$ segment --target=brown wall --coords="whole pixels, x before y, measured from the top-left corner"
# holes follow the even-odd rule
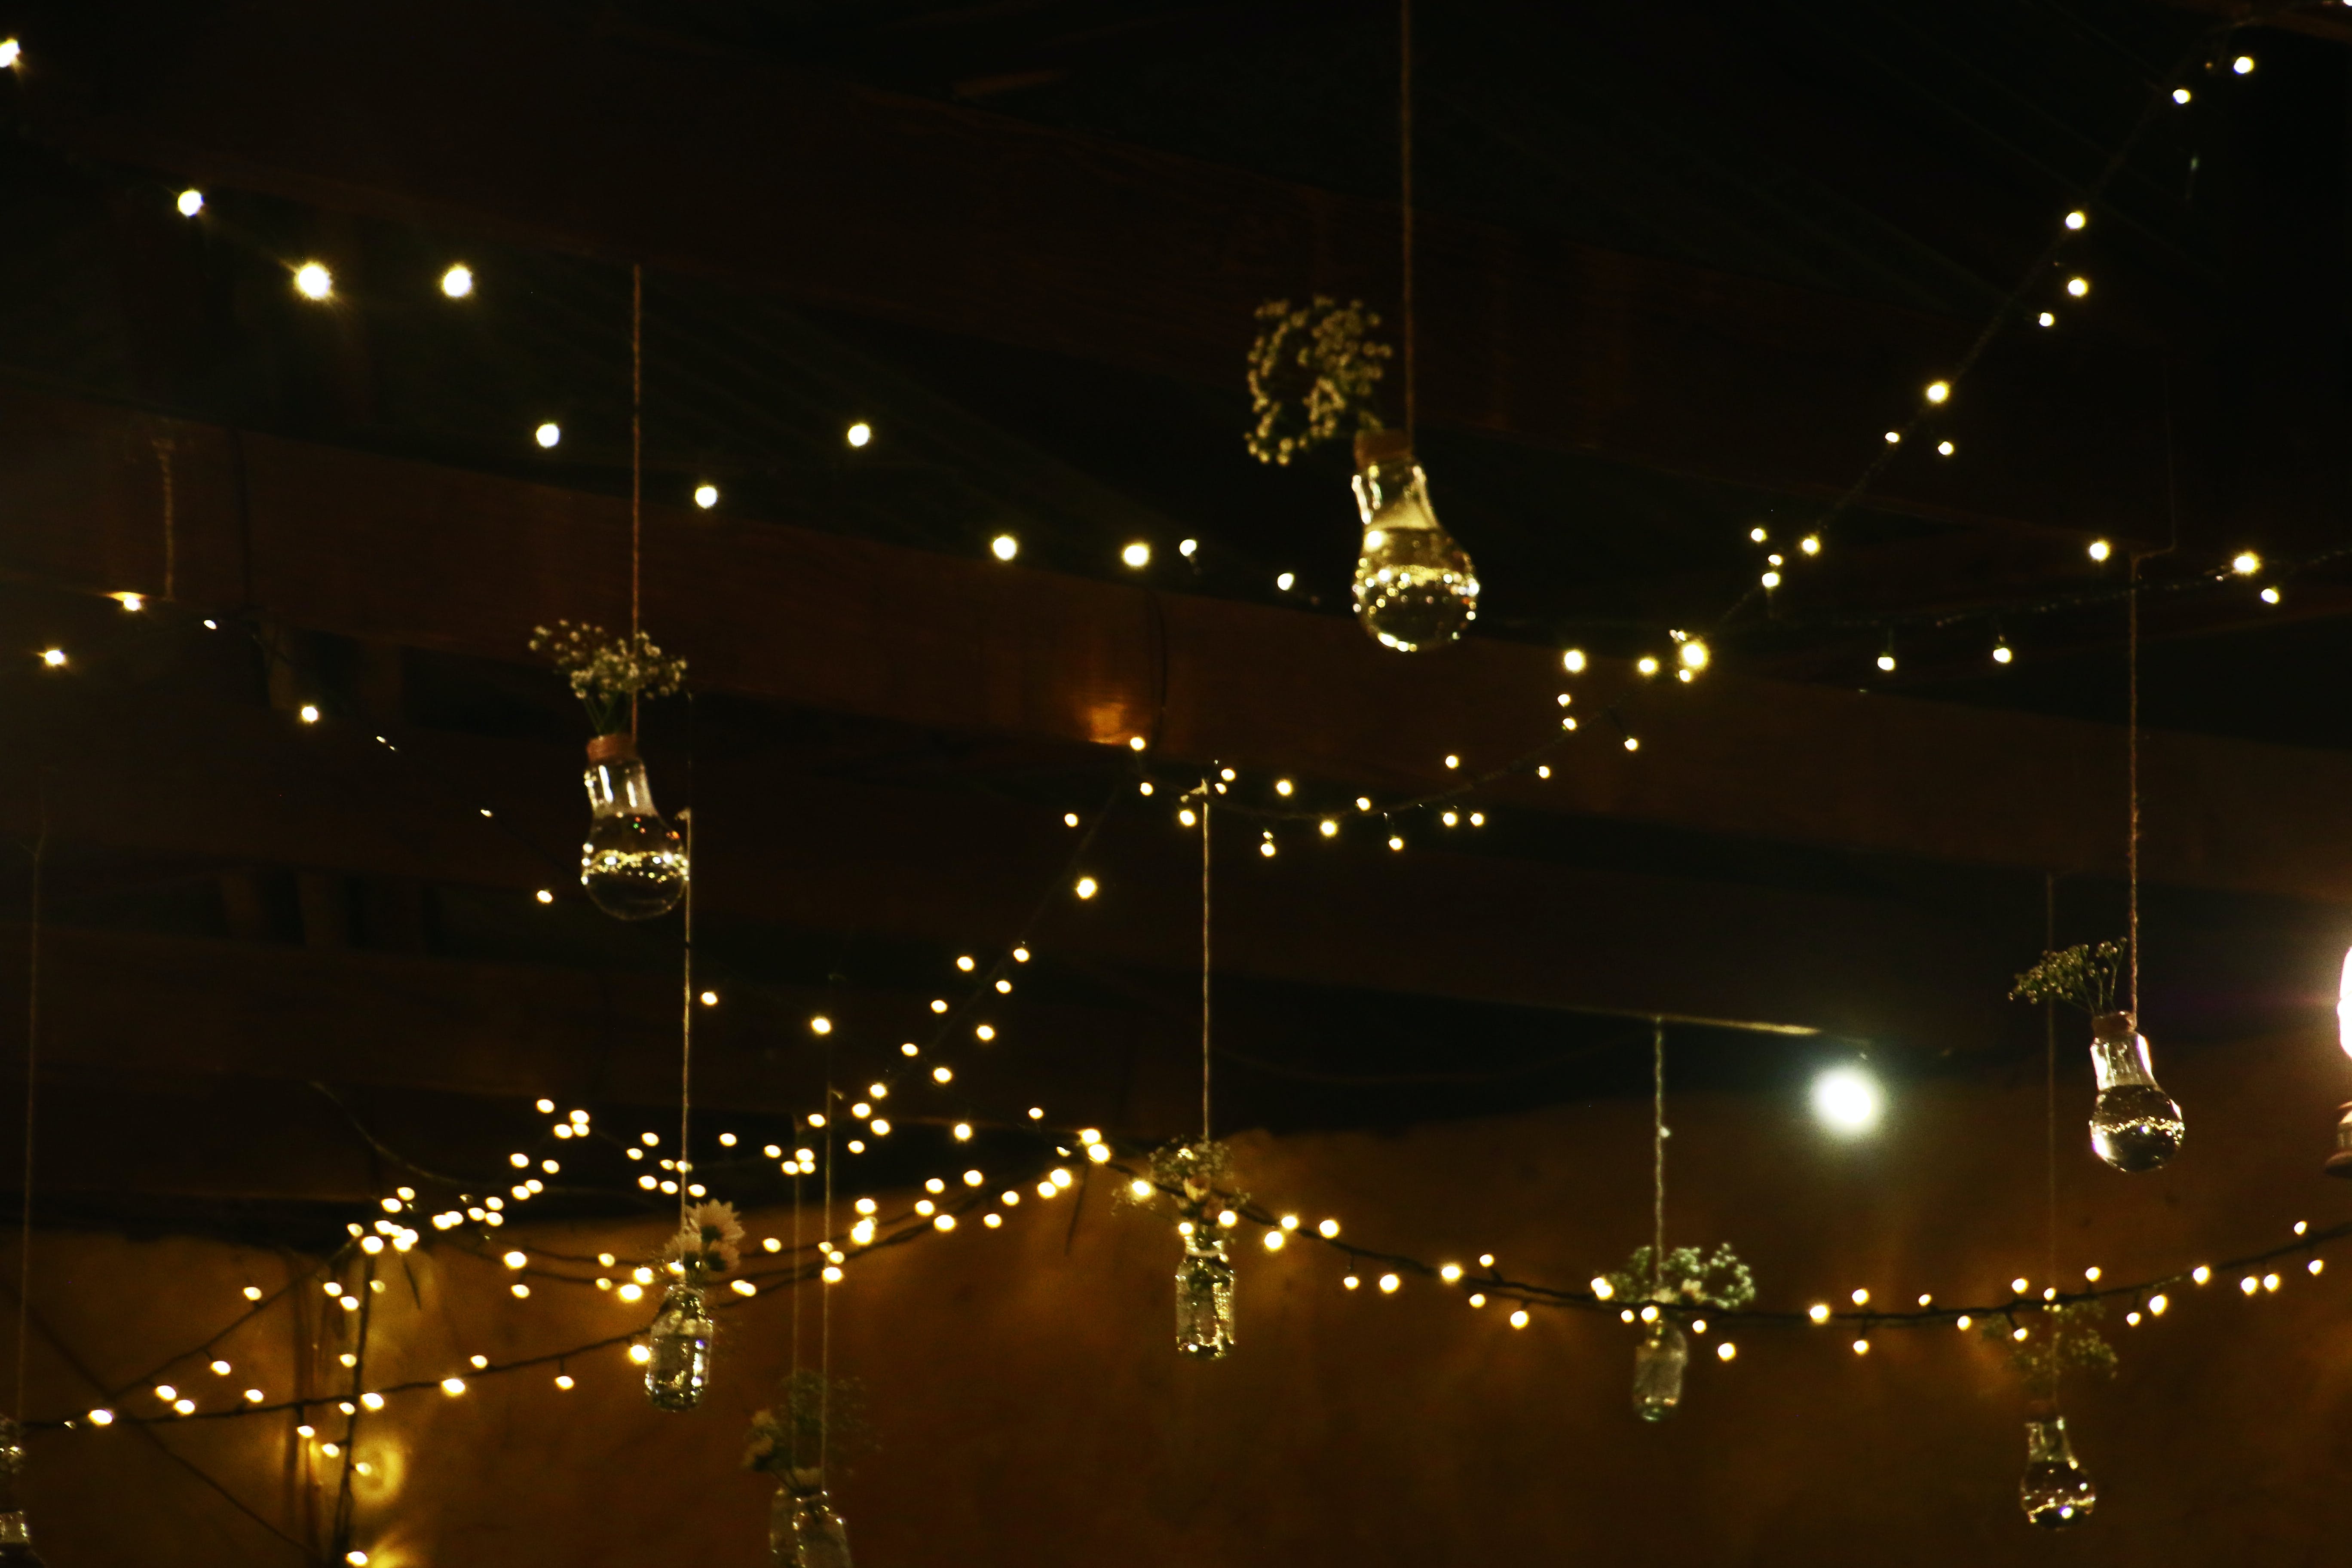
[[[859,1263],[834,1296],[836,1364],[865,1380],[883,1448],[836,1488],[861,1565],[1422,1564],[1585,1560],[1791,1564],[2316,1563],[2334,1556],[2335,1509],[2352,1453],[2352,1247],[2316,1281],[2290,1261],[2280,1294],[2245,1301],[2231,1276],[2176,1291],[2174,1310],[2152,1327],[2112,1326],[2122,1373],[2069,1396],[2079,1451],[2100,1484],[2099,1517],[2068,1538],[2039,1537],[2018,1516],[2019,1401],[1999,1349],[1949,1328],[1881,1333],[1865,1359],[1835,1330],[1748,1328],[1736,1363],[1695,1359],[1684,1412],[1648,1429],[1626,1407],[1633,1334],[1607,1317],[1542,1311],[1524,1332],[1421,1281],[1391,1299],[1339,1289],[1340,1263],[1317,1247],[1241,1248],[1240,1349],[1222,1365],[1181,1364],[1171,1350],[1167,1223],[1110,1205],[1099,1183],[1083,1204],[1025,1202],[1001,1232],[972,1225]],[[382,1568],[689,1562],[724,1568],[763,1562],[764,1486],[736,1468],[746,1415],[772,1394],[792,1308],[781,1290],[730,1311],[714,1395],[690,1418],[649,1412],[618,1349],[574,1362],[578,1390],[558,1393],[547,1369],[478,1379],[467,1395],[403,1394],[364,1438],[360,1540]],[[1738,1243],[1771,1306],[1793,1308],[1866,1284],[1878,1301],[1991,1300],[2042,1268],[2040,1064],[2011,1082],[1904,1091],[1884,1137],[1839,1148],[1817,1135],[1796,1098],[1682,1099],[1671,1103],[1670,1236]],[[1273,1206],[1341,1217],[1349,1238],[1444,1259],[1494,1250],[1507,1268],[1565,1285],[1620,1260],[1648,1231],[1646,1106],[1612,1103],[1406,1133],[1241,1140],[1247,1183]],[[2072,1029],[2062,1079],[2061,1264],[2099,1264],[2112,1281],[2257,1249],[2347,1216],[2352,1190],[2316,1173],[2352,1069],[2323,1031],[2158,1059],[2191,1127],[2176,1169],[2131,1179],[2104,1172],[2083,1149],[2088,1092]],[[38,1540],[54,1565],[302,1562],[163,1455],[187,1455],[265,1517],[299,1531],[310,1494],[283,1417],[40,1434],[31,1489]],[[280,1259],[210,1244],[44,1236],[37,1263],[37,1315],[88,1375],[120,1382],[239,1315],[241,1285],[282,1280]],[[647,1315],[590,1290],[545,1283],[517,1302],[504,1268],[441,1247],[378,1298],[378,1381],[446,1375],[472,1352],[518,1357],[626,1330]],[[279,1396],[294,1386],[296,1325],[284,1309],[225,1343],[233,1376],[174,1366],[170,1378],[217,1407],[251,1382]],[[35,1415],[81,1407],[92,1387],[46,1345],[35,1356]],[[543,1237],[566,1251],[621,1246],[611,1231]]]

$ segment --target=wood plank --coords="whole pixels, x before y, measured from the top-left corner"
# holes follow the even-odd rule
[[[2124,736],[2112,727],[1711,673],[1690,688],[1643,680],[1613,660],[1570,681],[1550,650],[1481,638],[1423,658],[1381,651],[1344,619],[1110,584],[772,524],[710,521],[658,508],[647,510],[646,623],[691,659],[698,686],[938,729],[1113,746],[1144,736],[1163,766],[1212,762],[1385,789],[1440,784],[1448,753],[1474,770],[1500,766],[1557,734],[1557,693],[1571,686],[1583,724],[1545,783],[1516,778],[1490,792],[1502,804],[1748,837],[2007,868],[2114,873],[2124,864]],[[564,616],[617,622],[625,613],[626,508],[608,499],[318,446],[173,424],[184,449],[174,511],[184,595],[199,604],[248,605],[288,625],[491,658],[520,659],[531,626]],[[2352,896],[2352,845],[2333,830],[2352,785],[2352,757],[2307,749],[2156,732],[2145,741],[2146,875],[2184,886],[2328,900]],[[158,585],[161,497],[142,417],[26,395],[0,393],[0,574],[96,591]],[[1628,754],[1603,714],[1612,709],[1643,742]]]
[[[240,0],[115,91],[106,60],[65,61],[26,79],[26,100],[40,132],[79,153],[314,203],[735,280],[835,308],[1223,387],[1235,387],[1259,301],[1323,292],[1388,305],[1397,296],[1395,209],[1108,140],[789,74],[752,60],[662,49],[523,8],[431,0],[393,14]],[[1814,498],[1840,494],[1974,334],[1975,325],[1431,214],[1420,225],[1423,417],[1535,443]],[[2157,365],[2141,348],[2073,336],[2006,342],[1951,408],[1948,433],[1994,461],[1948,463],[1907,452],[1875,491],[1875,503],[1932,518],[2137,538],[2162,511]]]

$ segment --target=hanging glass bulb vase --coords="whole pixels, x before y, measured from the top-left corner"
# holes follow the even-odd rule
[[[1364,630],[1385,647],[1409,652],[1456,640],[1475,617],[1479,586],[1470,557],[1437,521],[1430,501],[1426,481],[1402,430],[1360,432],[1356,438],[1357,472],[1353,483],[1365,531],[1353,584],[1356,615]]]
[[[670,1285],[649,1331],[645,1379],[648,1400],[657,1408],[676,1414],[694,1410],[702,1399],[709,1380],[715,1325],[709,1316],[702,1291],[693,1285],[682,1282]]]
[[[787,1480],[780,1486],[772,1505],[770,1543],[775,1563],[793,1568],[853,1568],[843,1520],[831,1509],[821,1469],[794,1468],[786,1472]]]
[[[13,1418],[0,1417],[0,1568],[43,1568],[43,1560],[33,1548],[19,1495],[20,1479],[26,1458],[21,1426]]]
[[[629,733],[601,734],[587,747],[588,765],[583,777],[593,816],[582,859],[582,884],[597,907],[616,919],[636,921],[664,915],[679,902],[690,868],[682,839],[656,809],[644,763]]]
[[[1643,1420],[1654,1422],[1665,1419],[1679,1405],[1688,1352],[1686,1336],[1680,1326],[1662,1313],[1654,1318],[1644,1338],[1636,1350],[1633,1392],[1633,1408]]]
[[[2104,1162],[2121,1172],[2133,1173],[2159,1168],[2177,1153],[2185,1138],[2185,1124],[2178,1104],[2158,1086],[2152,1073],[2147,1041],[2136,1032],[2132,1014],[2108,1013],[2095,1016],[2092,1057],[2098,1089],[2090,1128],[2094,1149]]]
[[[1179,1224],[1185,1251],[1175,1278],[1177,1345],[1181,1354],[1202,1359],[1220,1359],[1229,1353],[1234,1341],[1234,1271],[1228,1258],[1224,1236],[1205,1220]]]
[[[2053,1402],[2029,1406],[2026,1426],[2028,1461],[2020,1484],[2021,1505],[2030,1522],[2049,1529],[2063,1529],[2091,1518],[2097,1499],[2092,1479],[2073,1455],[2064,1420]]]

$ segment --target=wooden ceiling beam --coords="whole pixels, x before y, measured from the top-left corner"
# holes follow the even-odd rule
[[[723,521],[654,508],[646,520],[646,623],[692,660],[697,686],[935,729],[1123,748],[1141,737],[1157,766],[1192,768],[1212,760],[1357,787],[1422,790],[1460,779],[1441,759],[1459,755],[1467,773],[1499,767],[1560,736],[1557,694],[1570,689],[1581,727],[1552,759],[1553,778],[1498,781],[1486,798],[1506,805],[1856,850],[2000,867],[2113,872],[2123,864],[2124,736],[2108,726],[1771,682],[1717,670],[1685,688],[1604,659],[1570,679],[1553,650],[1481,638],[1423,657],[1381,650],[1345,619],[1111,584],[772,524]],[[530,627],[563,617],[626,622],[626,504],[506,479],[21,394],[0,394],[0,575],[96,593],[163,586],[165,508],[154,438],[173,443],[172,552],[180,597],[194,605],[253,608],[286,625],[506,661],[520,659]],[[2332,900],[2352,896],[2352,847],[2334,830],[2352,786],[2352,757],[2297,748],[2155,732],[2145,741],[2145,874],[2189,887]]]
[[[68,55],[26,76],[24,99],[37,132],[74,153],[351,211],[724,279],[855,313],[1236,391],[1259,302],[1325,293],[1390,307],[1398,290],[1394,205],[1342,196],[1126,143],[788,74],[751,58],[673,50],[557,20],[541,8],[428,0],[390,13],[238,0],[138,63]],[[1430,214],[1418,230],[1422,418],[1654,468],[1818,499],[1840,496],[1975,335],[1965,322]],[[1966,523],[2138,538],[2162,510],[2164,416],[2154,355],[2126,343],[2041,335],[2004,343],[1949,408],[1945,431],[1990,461],[1949,463],[1908,452],[1872,491],[1873,505]]]

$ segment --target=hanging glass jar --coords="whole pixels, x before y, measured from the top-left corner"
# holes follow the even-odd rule
[[[1209,1221],[1187,1221],[1179,1224],[1185,1253],[1175,1277],[1177,1347],[1181,1354],[1201,1359],[1219,1359],[1229,1353],[1234,1340],[1234,1272],[1227,1256],[1225,1238]]]
[[[2121,1172],[2133,1173],[2158,1168],[2177,1153],[2185,1138],[2185,1125],[2179,1107],[2154,1079],[2146,1039],[2136,1033],[2133,1015],[2109,1012],[2095,1017],[2092,1056],[2098,1089],[2090,1128],[2094,1149],[2104,1162]]]
[[[1654,1319],[1643,1342],[1637,1346],[1632,1397],[1635,1412],[1645,1421],[1664,1421],[1679,1405],[1688,1352],[1686,1336],[1679,1325],[1661,1313]]]
[[[43,1560],[33,1548],[19,1494],[20,1479],[26,1458],[21,1426],[14,1419],[0,1416],[0,1568],[43,1568]]]
[[[702,1292],[691,1284],[680,1282],[670,1285],[649,1332],[646,1376],[646,1395],[656,1408],[676,1413],[692,1411],[699,1403],[709,1384],[715,1325],[709,1317]]]
[[[582,858],[582,884],[597,907],[618,920],[638,921],[664,915],[679,902],[689,873],[688,856],[680,837],[656,809],[643,761],[638,757],[634,738],[625,732],[600,735],[588,745],[584,782],[593,816]]]
[[[853,1568],[844,1521],[831,1508],[820,1468],[794,1468],[788,1471],[786,1482],[779,1487],[772,1506],[770,1544],[775,1563],[796,1568]]]
[[[2097,1502],[2095,1486],[2072,1452],[2064,1421],[2053,1402],[2029,1405],[2026,1425],[2028,1461],[2020,1484],[2021,1505],[2030,1522],[2049,1529],[2063,1528],[2090,1518]]]
[[[1402,430],[1360,432],[1356,438],[1357,472],[1353,483],[1364,531],[1353,586],[1356,614],[1362,627],[1383,646],[1408,652],[1456,640],[1475,617],[1479,586],[1470,557],[1438,521],[1430,500],[1426,480]]]

